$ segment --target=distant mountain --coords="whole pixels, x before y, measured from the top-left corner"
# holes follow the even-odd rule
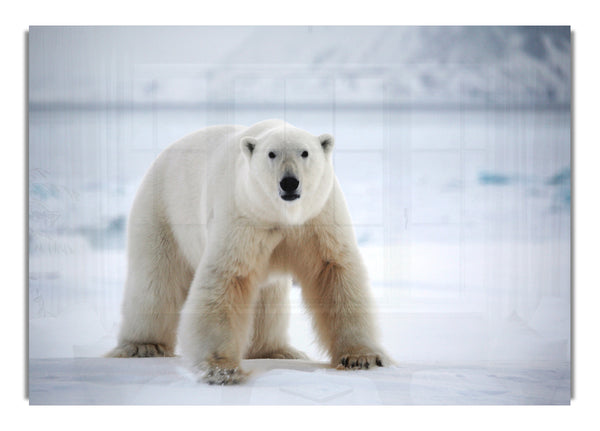
[[[201,105],[207,103],[235,103],[241,105],[271,104],[340,105],[378,105],[384,104],[410,106],[427,105],[458,106],[568,106],[571,98],[571,54],[570,31],[568,27],[274,27],[110,28],[103,29],[33,28],[30,35],[30,101],[36,106],[51,104]]]

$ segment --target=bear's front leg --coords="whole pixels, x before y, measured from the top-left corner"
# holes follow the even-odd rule
[[[390,365],[391,361],[379,346],[372,303],[368,290],[366,278],[362,273],[362,265],[356,261],[355,266],[348,266],[338,262],[325,260],[320,263],[318,272],[312,283],[308,284],[303,290],[305,299],[313,313],[314,323],[321,340],[331,355],[331,364],[338,369],[368,369],[373,367]]]
[[[270,253],[281,238],[279,234],[246,224],[242,225],[222,225],[220,230],[215,231],[207,247],[206,252],[194,276],[186,302],[182,310],[178,335],[184,359],[190,363],[195,372],[200,372],[204,381],[211,384],[235,384],[243,382],[248,375],[240,368],[240,362],[249,342],[253,320],[254,309],[258,296],[258,283],[265,270]]]
[[[357,247],[353,241],[353,235],[339,228],[327,229],[326,225],[316,227],[316,235],[311,235],[311,254],[304,255],[302,260],[305,264],[296,267],[296,276],[301,280],[303,297],[313,315],[313,323],[321,342],[330,354],[332,366],[341,369],[367,369],[392,363],[379,345],[373,309],[366,272]]]
[[[211,277],[203,267],[194,279],[185,305],[182,311],[179,333],[183,357],[190,362],[195,372],[201,372],[203,380],[210,384],[234,384],[243,382],[247,376],[239,365],[250,335],[252,310],[256,297],[257,289],[250,276],[221,274]]]

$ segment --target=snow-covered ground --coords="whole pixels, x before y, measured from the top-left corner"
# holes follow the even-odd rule
[[[570,372],[568,364],[542,363],[517,364],[509,362],[438,363],[432,362],[405,363],[397,367],[363,371],[340,371],[329,368],[324,362],[281,360],[244,360],[241,365],[252,374],[246,384],[232,387],[214,386],[199,384],[184,366],[180,358],[147,358],[123,359],[74,358],[32,360],[29,365],[30,380],[29,395],[31,404],[77,404],[236,405],[391,405],[462,405],[471,404],[505,405],[526,404],[531,405],[568,403],[570,398]]]
[[[273,30],[214,30],[230,36],[223,52],[213,52],[207,44],[197,45],[207,56],[203,68],[232,72],[217,83],[207,75],[199,75],[196,55],[139,42],[159,33],[103,29],[104,46],[89,33],[73,37],[78,30],[32,33],[29,129],[29,392],[30,403],[255,404],[565,404],[570,402],[571,337],[571,134],[569,110],[559,109],[569,91],[568,47],[561,32],[484,31],[475,42],[461,29],[448,30],[448,39],[461,42],[451,52],[419,49],[434,45],[442,33],[402,30],[392,42],[376,45],[389,30],[366,30],[359,43],[335,33],[321,46],[319,39],[298,29],[282,33],[282,42],[297,46],[299,36],[317,45],[299,51],[296,63],[284,69],[268,59],[288,60],[269,37]],[[254,372],[246,387],[216,388],[194,383],[178,358],[121,360],[100,358],[116,341],[125,270],[125,227],[131,202],[144,172],[163,147],[198,128],[221,123],[249,124],[276,116],[317,134],[329,132],[336,136],[335,169],[350,206],[359,245],[369,271],[384,345],[398,365],[392,368],[347,373],[329,369],[314,339],[298,288],[292,290],[291,342],[315,361],[245,361],[244,366]],[[250,74],[235,75],[234,52],[246,53]],[[177,107],[177,95],[206,95],[197,106]],[[410,48],[393,65],[381,63],[401,43]],[[416,66],[415,82],[396,78],[395,72],[407,65]],[[446,102],[456,109],[416,108],[418,100]],[[85,50],[97,45],[102,67]],[[269,50],[247,52],[249,44],[260,43]],[[73,49],[49,56],[61,42]],[[408,94],[394,87],[406,81]],[[309,77],[304,71],[307,64],[316,67]],[[527,110],[520,105],[525,98],[532,103]],[[261,98],[266,87],[274,92]]]
[[[31,112],[29,307],[30,402],[35,403],[313,403],[518,403],[568,403],[570,398],[570,164],[568,113],[551,111],[497,112],[387,112],[364,113],[336,112],[336,169],[348,199],[362,253],[369,269],[384,345],[398,364],[398,368],[346,374],[324,368],[325,358],[317,347],[297,288],[292,291],[291,342],[319,363],[260,361],[246,364],[256,371],[247,388],[229,390],[192,385],[178,359],[131,362],[99,358],[115,344],[126,264],[124,241],[126,215],[140,177],[162,146],[202,124],[197,112],[119,112]],[[302,111],[287,111],[290,119],[318,133],[329,129]],[[235,114],[247,123],[270,113],[241,111]],[[368,134],[378,137],[365,144]]]

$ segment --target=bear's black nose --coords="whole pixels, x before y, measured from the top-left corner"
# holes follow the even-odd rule
[[[287,193],[294,193],[297,189],[299,185],[299,181],[296,178],[292,177],[284,177],[280,182],[280,186],[283,191]]]

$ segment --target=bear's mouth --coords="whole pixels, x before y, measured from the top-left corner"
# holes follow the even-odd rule
[[[297,199],[300,198],[300,194],[296,193],[288,193],[284,194],[281,194],[280,197],[284,200],[288,201],[292,201]]]

